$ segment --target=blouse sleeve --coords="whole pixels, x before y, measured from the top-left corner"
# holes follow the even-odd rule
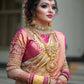
[[[67,62],[66,57],[65,55],[65,59],[62,70],[66,69],[69,73],[68,63],[67,65]],[[65,50],[66,52],[66,37],[64,35],[64,40]]]
[[[18,31],[11,42],[10,46],[10,50],[9,55],[7,67],[6,69],[8,78],[15,79],[13,80],[25,81],[26,83],[29,74],[21,69],[20,66],[21,68],[22,59],[24,54],[27,41],[27,34],[22,30],[24,29],[22,29]]]
[[[22,60],[24,53],[26,45],[27,38],[26,37],[25,32],[24,34],[23,30],[19,30],[16,34],[11,42],[10,46],[10,50],[9,55],[7,67],[7,71],[17,68],[20,68]]]
[[[66,75],[67,79],[69,79],[70,78],[68,65],[67,62],[65,53],[66,49],[66,39],[65,35],[61,32],[57,31],[54,31],[59,39],[57,39],[61,41],[59,42],[62,42],[63,50],[64,59],[62,67],[60,73],[61,71],[60,75]]]
[[[25,51],[26,45],[28,41],[27,37],[27,33],[26,35],[25,32],[23,30],[19,30],[14,37],[11,43],[10,48],[10,52],[8,60],[7,68],[6,71],[7,69],[7,74],[9,78],[16,80],[20,82],[22,83],[20,84],[25,84],[26,81],[26,84],[30,84],[30,82],[33,82],[33,84],[45,84],[43,83],[48,84],[49,84],[49,78],[47,77],[37,75],[31,74],[28,73],[24,71],[20,68],[21,66],[22,61]]]
[[[68,64],[66,59],[66,55],[65,54],[65,58],[64,62],[61,73],[62,74],[66,75],[68,80],[70,79],[69,70]],[[66,37],[64,35],[64,40],[65,50],[66,52]]]

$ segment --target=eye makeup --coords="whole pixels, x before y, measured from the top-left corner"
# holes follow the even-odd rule
[[[56,8],[56,6],[54,5],[52,5],[52,9],[55,10]]]
[[[42,3],[41,6],[43,8],[47,8],[48,7],[48,3]]]
[[[46,3],[42,3],[41,6],[42,8],[46,8],[50,6],[50,8],[51,6],[54,11],[56,8],[55,4],[51,4],[53,5]]]

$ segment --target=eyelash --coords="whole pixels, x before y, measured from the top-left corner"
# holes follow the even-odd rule
[[[47,8],[47,5],[43,5],[40,7],[44,8]],[[52,9],[55,10],[57,8],[54,6],[52,6]]]
[[[52,9],[55,10],[57,8],[54,6],[52,6]]]
[[[47,5],[43,5],[40,7],[44,8],[47,8]]]

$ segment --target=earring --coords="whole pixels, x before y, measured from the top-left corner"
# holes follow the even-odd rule
[[[35,13],[32,12],[32,14],[34,14],[32,18],[32,21],[30,25],[35,26],[36,24],[35,17],[36,17]]]
[[[31,23],[32,26],[36,25],[36,21],[34,19]]]
[[[51,22],[47,24],[49,25],[47,26],[52,27],[53,26]]]

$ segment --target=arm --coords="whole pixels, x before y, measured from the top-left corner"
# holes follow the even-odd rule
[[[26,82],[29,75],[28,73],[24,71],[20,68],[21,64],[25,49],[26,45],[27,37],[26,39],[26,34],[21,30],[19,30],[14,37],[11,43],[10,48],[10,52],[8,60],[7,69],[7,73],[8,77],[14,79],[14,80],[25,81]]]
[[[69,70],[66,58],[65,53],[64,54],[65,58],[64,63],[61,70],[61,73],[57,80],[57,84],[67,84],[67,81],[70,79]],[[64,52],[66,49],[66,38],[63,34],[64,40],[64,42],[63,43],[65,47],[64,48]]]
[[[70,78],[68,65],[66,59],[66,57],[62,68],[61,73],[57,80],[57,83],[55,84],[67,84],[67,83]]]
[[[22,62],[23,56],[25,52],[25,48],[27,43],[27,38],[25,33],[24,35],[24,33],[19,31],[18,33],[17,31],[17,33],[13,39],[11,43],[10,50],[9,58],[7,66],[7,74],[9,78],[20,81],[21,82],[25,82],[31,84],[49,84],[50,78],[42,76],[36,75],[31,73],[31,74],[24,71],[20,68]],[[55,84],[54,82],[53,84]]]
[[[64,65],[63,63],[62,71],[60,72],[62,72],[66,71],[69,75],[69,68],[67,62],[66,57],[65,55]],[[66,37],[64,35],[64,41],[65,49],[64,49],[66,52]],[[64,52],[64,54],[65,54],[65,53]]]

